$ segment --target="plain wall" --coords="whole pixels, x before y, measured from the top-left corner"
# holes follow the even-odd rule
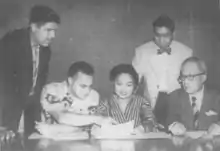
[[[219,38],[220,40],[219,29],[219,9],[218,0],[61,0],[0,0],[0,37],[9,30],[26,26],[28,22],[28,14],[30,7],[36,4],[45,4],[51,6],[60,14],[62,22],[58,31],[56,40],[52,43],[52,59],[50,63],[50,71],[49,82],[54,81],[61,81],[65,79],[67,70],[70,64],[75,61],[84,60],[94,65],[96,74],[95,76],[94,87],[99,91],[102,96],[108,95],[111,90],[111,85],[108,78],[109,70],[115,65],[122,63],[130,63],[134,54],[134,48],[152,39],[152,21],[161,14],[167,14],[176,21],[176,26],[175,39],[189,46],[194,50],[194,54],[200,57],[206,61],[208,65],[209,71],[208,83],[214,86],[220,87],[219,51],[220,47]]]

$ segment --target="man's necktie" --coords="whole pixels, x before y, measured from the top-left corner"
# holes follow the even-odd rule
[[[158,49],[157,54],[160,55],[164,53],[167,53],[169,56],[171,53],[171,48],[169,47],[165,49]]]
[[[193,97],[191,98],[192,102],[192,106],[194,115],[193,122],[195,131],[196,130],[197,130],[199,125],[198,124],[198,120],[199,112],[196,106],[196,99],[197,101],[196,97]]]
[[[32,47],[33,51],[33,79],[32,88],[30,94],[31,95],[33,95],[35,86],[36,84],[38,72],[39,58],[39,46],[34,46]]]

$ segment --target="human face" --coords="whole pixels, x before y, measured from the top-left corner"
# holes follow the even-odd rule
[[[185,64],[182,68],[181,76],[180,77],[181,82],[182,80],[183,87],[187,93],[192,94],[194,94],[202,89],[204,83],[206,79],[206,74],[200,70],[199,69],[196,63],[192,62],[189,62]]]
[[[122,99],[126,99],[130,97],[132,95],[134,88],[134,83],[132,78],[129,74],[123,73],[119,75],[116,79],[114,84],[115,88],[115,92],[118,97]]]
[[[42,25],[32,24],[31,23],[31,27],[32,31],[31,34],[32,38],[34,41],[36,43],[40,45],[45,47],[49,46],[52,41],[55,37],[56,33],[56,31],[58,28],[58,24],[53,22],[49,22]]]
[[[165,49],[169,47],[173,39],[173,34],[168,28],[164,27],[156,27],[154,30],[154,40],[155,42],[160,48]]]
[[[90,93],[92,84],[93,82],[93,76],[85,74],[86,73],[78,72],[75,76],[70,78],[70,77],[68,78],[69,88],[70,93],[74,96],[82,100],[86,99]]]

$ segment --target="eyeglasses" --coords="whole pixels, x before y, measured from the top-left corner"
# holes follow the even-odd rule
[[[200,73],[192,75],[180,75],[179,79],[177,80],[180,82],[182,82],[186,80],[192,81],[196,78],[195,77],[199,76],[204,75],[207,73],[203,72],[201,73]]]

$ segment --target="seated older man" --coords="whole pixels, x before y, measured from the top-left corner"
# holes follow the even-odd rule
[[[45,86],[42,92],[41,103],[43,110],[42,122],[52,125],[55,124],[49,128],[61,131],[71,131],[78,130],[78,127],[87,125],[96,124],[101,125],[104,121],[107,122],[107,121],[111,123],[111,119],[99,116],[92,115],[92,108],[99,104],[99,94],[95,90],[91,88],[93,81],[94,70],[92,66],[85,62],[82,61],[73,63],[69,69],[68,74],[68,79],[60,83],[52,83]],[[47,127],[48,129],[48,125],[43,124],[38,124],[36,129],[40,130]]]
[[[167,119],[168,129],[175,135],[179,135],[183,134],[187,131],[193,131],[202,130],[207,131],[211,134],[218,134],[220,131],[220,93],[217,91],[209,89],[204,84],[207,78],[207,67],[204,61],[196,57],[190,57],[183,62],[181,68],[181,74],[179,79],[182,84],[182,89],[177,90],[171,93],[170,96],[168,120]]]

